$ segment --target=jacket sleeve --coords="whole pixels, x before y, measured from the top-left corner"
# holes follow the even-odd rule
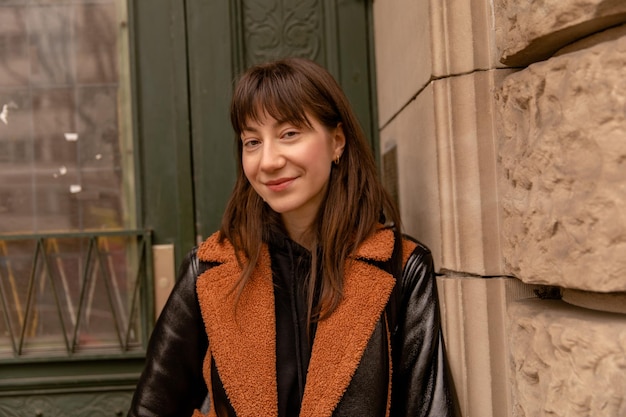
[[[194,409],[199,409],[206,397],[208,391],[202,373],[203,360],[207,350],[208,342],[201,315],[196,290],[196,280],[198,272],[198,263],[194,249],[186,258],[180,268],[177,282],[157,321],[148,345],[145,366],[135,391],[128,417],[142,417],[191,416]]]
[[[419,244],[409,258],[399,282],[399,303],[397,315],[397,330],[392,339],[393,372],[392,377],[392,404],[391,417],[446,417],[459,416],[458,406],[451,383],[441,330],[436,283],[431,252],[424,246]]]

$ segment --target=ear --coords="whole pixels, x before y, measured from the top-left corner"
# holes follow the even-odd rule
[[[339,123],[333,132],[332,136],[334,149],[334,153],[335,157],[339,156],[340,158],[343,153],[345,146],[346,140],[342,125],[342,123]]]

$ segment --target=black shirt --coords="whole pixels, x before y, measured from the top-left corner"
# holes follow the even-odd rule
[[[303,396],[308,366],[310,360],[315,329],[313,324],[307,331],[307,298],[306,283],[310,276],[311,262],[311,253],[306,249],[279,232],[269,241],[274,285],[276,325],[276,358],[279,417],[298,415]]]

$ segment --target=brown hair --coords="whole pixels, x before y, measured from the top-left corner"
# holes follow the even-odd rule
[[[288,58],[252,67],[246,71],[236,85],[231,104],[231,123],[237,135],[238,171],[236,183],[222,220],[220,239],[228,239],[234,246],[237,252],[245,255],[245,261],[239,259],[244,268],[239,283],[240,292],[250,276],[258,260],[263,240],[267,242],[269,232],[275,227],[282,227],[281,216],[263,202],[244,174],[241,161],[242,150],[241,133],[249,120],[257,121],[266,113],[277,120],[286,121],[301,126],[311,126],[306,114],[315,118],[325,127],[332,129],[341,124],[346,140],[340,163],[332,167],[326,198],[321,205],[310,234],[318,249],[312,251],[312,263],[308,283],[308,320],[322,319],[332,313],[342,299],[345,262],[358,246],[373,232],[379,222],[389,220],[400,230],[400,221],[397,209],[379,181],[375,159],[359,124],[343,91],[329,72],[315,62],[300,58]],[[319,303],[314,305],[316,285],[319,289]],[[322,282],[316,283],[319,276]]]

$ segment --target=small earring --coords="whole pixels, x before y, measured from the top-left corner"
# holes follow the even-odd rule
[[[340,160],[340,155],[337,155],[334,160],[335,165],[338,165]]]

